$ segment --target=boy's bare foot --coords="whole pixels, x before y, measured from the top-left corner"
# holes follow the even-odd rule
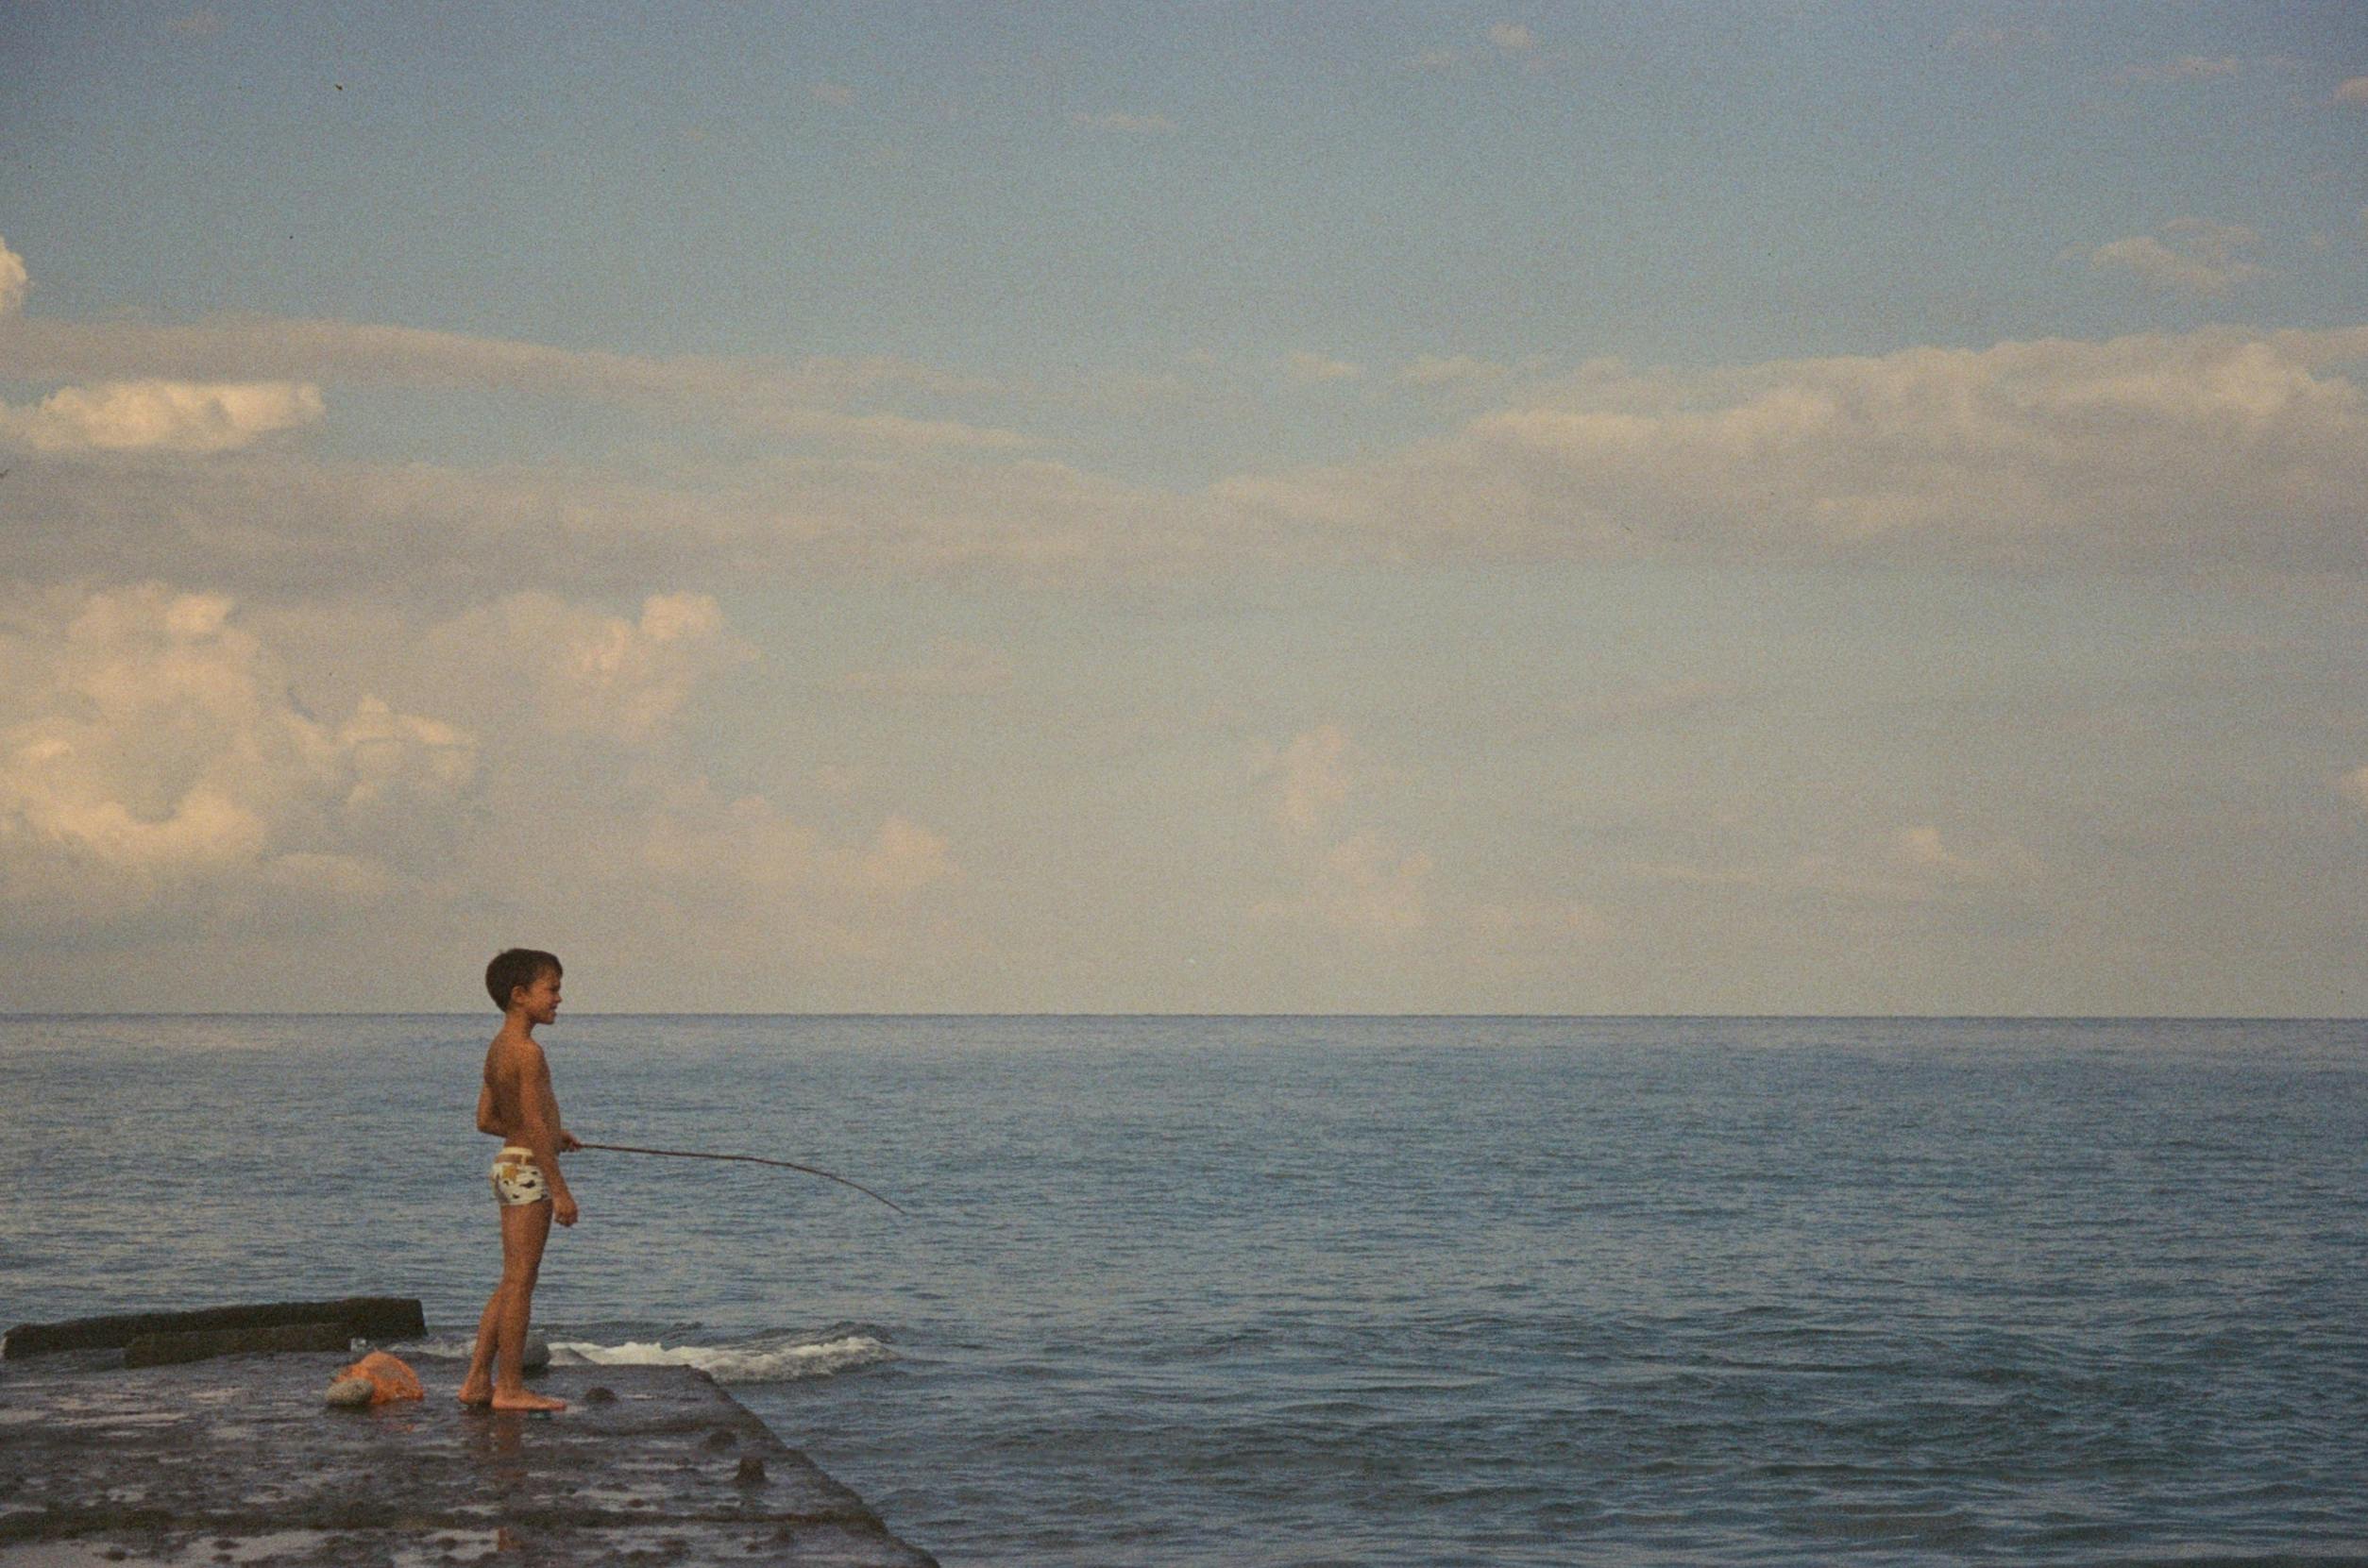
[[[458,1401],[464,1405],[481,1407],[490,1405],[492,1398],[492,1388],[489,1380],[466,1380],[457,1393]]]
[[[490,1405],[494,1410],[516,1411],[558,1411],[567,1408],[566,1401],[537,1394],[522,1390],[514,1392],[497,1390],[491,1394]]]

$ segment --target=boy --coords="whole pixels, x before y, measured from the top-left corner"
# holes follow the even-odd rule
[[[506,1018],[488,1048],[477,1112],[478,1128],[505,1140],[491,1172],[499,1212],[503,1256],[502,1276],[482,1317],[472,1359],[458,1396],[462,1403],[502,1410],[560,1410],[566,1402],[530,1392],[523,1387],[521,1362],[539,1265],[552,1221],[572,1227],[579,1212],[555,1156],[582,1146],[561,1124],[545,1056],[532,1031],[554,1023],[561,998],[562,967],[554,954],[514,948],[496,956],[485,972],[488,992]]]

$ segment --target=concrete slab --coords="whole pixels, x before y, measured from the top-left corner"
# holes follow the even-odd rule
[[[533,1385],[572,1404],[555,1416],[466,1410],[451,1398],[458,1369],[427,1361],[428,1400],[356,1410],[326,1408],[321,1397],[343,1353],[235,1357],[182,1366],[123,1369],[119,1358],[74,1354],[0,1366],[0,1568],[103,1568],[110,1564],[439,1567],[448,1564],[809,1564],[846,1568],[916,1568],[935,1560],[896,1538],[860,1498],[785,1443],[702,1373],[676,1367],[557,1367]]]

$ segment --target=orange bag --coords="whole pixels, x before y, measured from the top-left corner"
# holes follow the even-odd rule
[[[388,1353],[374,1351],[340,1372],[331,1382],[329,1397],[332,1404],[376,1405],[403,1400],[418,1400],[424,1397],[421,1382],[407,1364]],[[367,1397],[363,1397],[361,1384],[367,1384]]]

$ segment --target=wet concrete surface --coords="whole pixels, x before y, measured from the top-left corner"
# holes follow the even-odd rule
[[[321,1397],[346,1354],[250,1356],[134,1370],[90,1353],[0,1365],[0,1568],[104,1568],[104,1564],[401,1565],[809,1564],[846,1568],[934,1566],[932,1558],[896,1539],[871,1509],[695,1369],[656,1367],[556,1367],[531,1386],[572,1402],[562,1413],[523,1415],[464,1408],[453,1398],[459,1368],[427,1361],[428,1399],[359,1409],[329,1408]]]

